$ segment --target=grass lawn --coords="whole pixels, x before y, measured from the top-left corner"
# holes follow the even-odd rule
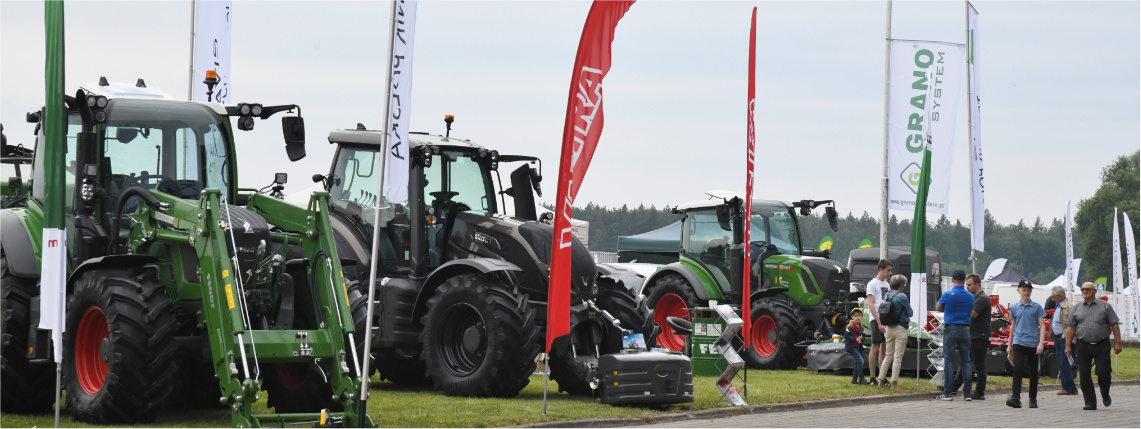
[[[534,376],[530,385],[515,399],[450,398],[429,389],[409,389],[386,383],[374,383],[368,413],[376,423],[383,427],[484,427],[514,425],[554,420],[569,420],[589,418],[648,417],[672,412],[716,408],[721,393],[714,387],[714,377],[695,377],[695,403],[663,407],[618,407],[599,404],[595,398],[553,394],[549,396],[547,416],[542,416],[543,379]],[[850,376],[847,372],[819,373],[802,369],[785,371],[750,371],[748,403],[753,404],[767,404],[810,400],[868,396],[885,393],[891,390],[849,384]],[[174,409],[162,415],[157,422],[134,427],[222,427],[229,425],[229,412],[221,410],[188,410]],[[28,415],[0,414],[0,427],[53,427],[53,415]],[[1141,361],[1137,347],[1124,350],[1120,356],[1120,375],[1114,379],[1138,379],[1141,375]],[[920,379],[918,386],[913,378],[900,378],[900,392],[934,392],[934,386],[926,379]],[[987,385],[997,388],[1010,387],[1011,377],[990,376]],[[61,427],[94,427],[72,421],[65,410],[61,420]],[[255,407],[255,413],[267,413],[264,396]],[[1055,384],[1055,379],[1043,378],[1042,384]],[[558,391],[555,383],[551,381],[551,392]]]

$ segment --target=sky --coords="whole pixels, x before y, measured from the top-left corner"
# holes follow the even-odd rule
[[[645,1],[636,3],[616,27],[611,70],[605,80],[605,128],[575,204],[671,206],[703,198],[708,189],[744,190],[748,34],[751,8],[758,7],[756,90],[756,199],[834,199],[841,214],[879,214],[882,164],[887,3],[880,1],[747,2]],[[978,57],[981,67],[982,143],[986,168],[986,206],[1001,224],[1063,217],[1067,201],[1091,197],[1100,184],[1099,171],[1119,156],[1133,153],[1141,144],[1141,2],[976,1],[980,21]],[[575,54],[589,1],[424,1],[419,4],[413,75],[411,130],[444,133],[443,115],[455,115],[452,134],[504,153],[534,155],[543,159],[544,203],[553,201],[564,115]],[[329,131],[364,124],[372,129],[383,128],[384,73],[390,5],[386,2],[234,1],[232,35],[232,92],[234,101],[300,105],[306,121],[308,157],[290,164],[279,131],[272,121],[237,135],[240,186],[262,188],[280,171],[291,175],[285,192],[306,188],[312,173],[327,173],[335,149],[325,141]],[[190,63],[190,1],[67,2],[67,91],[105,75],[111,81],[133,83],[137,77],[177,98],[186,98]],[[33,125],[24,123],[24,113],[43,104],[43,3],[3,0],[0,6],[0,118],[10,143],[33,144]],[[891,37],[965,43],[965,2],[893,2]],[[949,218],[970,222],[966,85],[963,81],[955,136]],[[911,211],[891,211],[900,218],[911,218]]]

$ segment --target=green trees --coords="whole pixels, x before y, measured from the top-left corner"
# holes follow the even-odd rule
[[[1092,197],[1080,201],[1075,218],[1076,229],[1086,238],[1081,245],[1081,254],[1086,255],[1083,261],[1091,278],[1102,276],[1112,279],[1112,234],[1114,206],[1123,212],[1127,213],[1134,228],[1135,242],[1140,242],[1137,235],[1141,230],[1138,226],[1139,199],[1141,194],[1141,184],[1139,184],[1139,158],[1141,150],[1132,154],[1119,157],[1101,171],[1102,184]]]

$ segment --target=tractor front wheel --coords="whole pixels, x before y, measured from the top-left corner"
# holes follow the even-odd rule
[[[653,320],[660,327],[661,332],[656,339],[656,343],[661,347],[677,351],[683,351],[685,344],[685,336],[675,334],[667,322],[668,317],[676,317],[689,320],[690,316],[687,309],[695,305],[698,299],[692,287],[682,276],[675,274],[669,274],[656,281],[650,290],[647,301],[653,309]]]
[[[751,336],[751,346],[743,355],[750,369],[793,369],[798,366],[800,358],[795,345],[799,342],[803,323],[803,318],[797,308],[781,297],[770,297],[754,301],[751,312],[752,322],[750,332],[744,333]]]
[[[27,359],[29,325],[31,312],[30,301],[38,293],[35,280],[15,277],[9,272],[6,256],[0,252],[0,325],[3,341],[0,351],[0,394],[0,412],[33,413],[49,411],[53,403],[54,385],[54,365],[46,364],[30,364]]]
[[[427,311],[422,320],[424,328],[420,338],[423,345],[423,359],[436,388],[449,396],[486,397],[515,397],[528,384],[536,366],[534,358],[539,351],[540,334],[534,310],[530,306],[524,293],[492,274],[467,273],[450,278],[441,285],[427,303]]]
[[[173,391],[174,359],[177,348],[172,337],[176,323],[172,302],[164,295],[163,286],[151,270],[96,269],[82,274],[69,300],[65,340],[64,367],[68,400],[75,420],[94,424],[152,422]]]

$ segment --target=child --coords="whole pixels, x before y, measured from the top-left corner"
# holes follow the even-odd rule
[[[851,383],[854,384],[866,385],[871,383],[864,378],[864,360],[862,355],[864,338],[864,329],[861,322],[862,322],[863,313],[861,309],[857,308],[852,310],[851,321],[845,330],[844,335],[845,350],[852,356],[854,363]]]

